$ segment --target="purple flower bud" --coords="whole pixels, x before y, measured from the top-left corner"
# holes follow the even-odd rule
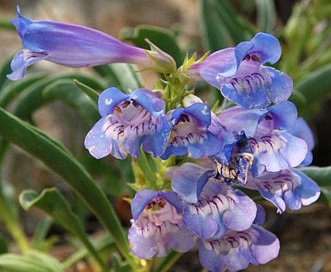
[[[271,67],[263,66],[268,62],[272,64],[279,60],[281,53],[281,49],[279,41],[272,35],[264,33],[259,33],[254,36],[252,40],[240,43],[234,48],[229,48],[218,51],[212,54],[203,62],[194,65],[190,68],[190,72],[194,75],[203,79],[220,90],[227,99],[246,108],[263,108],[267,106],[272,102],[277,103],[287,100],[291,94],[293,87],[293,83],[290,77]]]
[[[146,151],[156,156],[160,156],[164,151],[167,145],[171,129],[171,125],[167,117],[164,113],[165,105],[164,101],[159,98],[152,91],[144,89],[139,89],[129,94],[125,94],[116,88],[113,87],[103,91],[99,97],[99,111],[102,117],[89,132],[85,139],[85,146],[94,158],[101,158],[111,154],[115,157],[121,159],[125,159],[129,153],[133,157],[140,157],[140,147],[143,146]]]
[[[183,205],[179,197],[173,192],[166,192],[147,190],[142,190],[137,193],[131,204],[133,217],[132,225],[129,231],[129,239],[132,252],[141,259],[149,259],[155,256],[160,257],[165,257],[171,248],[179,252],[186,252],[193,248],[196,242],[196,238],[192,232],[186,228],[186,227],[182,222]]]
[[[200,240],[199,255],[200,261],[203,267],[213,272],[234,271],[242,270],[248,268],[249,264],[257,265],[264,264],[272,260],[278,256],[280,246],[279,241],[275,235],[257,226],[253,225],[245,231],[236,231],[230,230],[219,239],[211,240]]]
[[[23,78],[27,67],[42,60],[47,60],[62,65],[70,67],[80,67],[95,66],[110,63],[132,63],[141,65],[145,67],[155,67],[157,62],[172,65],[172,58],[165,54],[160,54],[154,51],[149,51],[126,44],[108,35],[97,30],[77,25],[62,23],[51,21],[32,20],[23,16],[20,12],[19,6],[17,9],[18,17],[12,21],[15,26],[22,40],[23,46],[26,48],[17,53],[11,63],[12,73],[7,76],[12,80],[18,80]]]

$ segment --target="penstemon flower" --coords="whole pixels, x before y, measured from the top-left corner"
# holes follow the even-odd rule
[[[211,133],[208,129],[211,123],[211,111],[207,104],[199,103],[195,103],[185,108],[178,108],[170,114],[170,120],[173,126],[173,128],[170,137],[168,146],[161,158],[166,159],[172,154],[180,156],[187,155],[193,158],[199,158],[206,155],[208,156],[213,155],[219,152],[222,146],[222,140]]]
[[[129,240],[131,245],[131,249],[134,254],[143,259],[149,259],[155,256],[160,257],[165,257],[171,248],[179,252],[186,252],[192,249],[196,243],[196,236],[182,223],[183,203],[176,193],[170,191],[166,192],[149,190],[141,190],[136,195],[131,204],[133,217],[132,221],[132,225],[129,231]]]
[[[167,69],[173,67],[173,61],[171,57],[163,52],[149,51],[124,43],[104,33],[97,30],[81,26],[50,21],[32,20],[22,15],[18,6],[17,9],[18,17],[12,21],[21,37],[24,49],[17,53],[11,63],[12,73],[7,76],[12,80],[18,80],[23,78],[26,72],[27,67],[40,61],[45,60],[69,67],[80,67],[95,66],[110,63],[129,63],[138,64],[146,68]]]
[[[199,252],[199,258],[201,263],[205,268],[215,272],[232,271],[236,271],[248,268],[249,264],[258,265],[267,263],[278,256],[280,246],[279,241],[275,235],[265,230],[261,227],[253,225],[245,231],[229,231],[219,239],[215,240],[204,240],[200,241]]]
[[[257,33],[251,41],[242,42],[234,48],[229,48],[218,51],[210,55],[205,61],[192,66],[189,70],[194,75],[200,77],[217,88],[219,88],[224,96],[231,101],[246,108],[262,108],[267,106],[272,102],[276,103],[287,100],[291,94],[293,87],[292,79],[288,76],[271,67],[263,66],[267,62],[273,64],[278,61],[281,55],[281,48],[279,42],[274,36],[264,33]]]
[[[202,239],[219,239],[228,229],[239,231],[249,228],[255,219],[257,210],[256,204],[250,198],[240,191],[233,189],[225,184],[221,184],[211,179],[204,188],[197,202],[186,204],[183,216],[183,221],[185,225]]]
[[[320,188],[315,182],[299,170],[291,168],[277,172],[265,172],[258,176],[250,178],[251,183],[246,186],[252,189],[257,189],[263,197],[275,205],[278,213],[283,213],[287,207],[291,210],[299,210],[303,206],[309,205],[315,202],[320,196]]]
[[[251,264],[256,265],[265,264],[278,256],[280,246],[277,237],[262,227],[266,217],[264,209],[250,197],[250,190],[256,192],[275,206],[278,213],[283,213],[286,209],[297,210],[316,201],[320,195],[320,187],[296,167],[309,165],[312,161],[313,135],[308,125],[302,118],[298,118],[298,111],[292,102],[287,101],[293,89],[292,79],[287,75],[264,64],[277,62],[281,55],[281,47],[276,37],[266,33],[258,33],[249,41],[242,42],[234,47],[223,49],[196,61],[196,55],[185,59],[182,66],[178,66],[170,56],[152,44],[150,51],[126,44],[99,31],[81,26],[50,21],[35,21],[23,16],[17,8],[18,18],[13,20],[25,48],[14,57],[11,64],[13,72],[7,77],[13,80],[24,78],[27,67],[42,60],[48,61],[71,67],[84,67],[116,62],[134,63],[161,73],[156,92],[142,88],[128,94],[113,86],[100,93],[98,107],[101,117],[85,136],[85,146],[92,156],[98,159],[111,155],[118,159],[137,158],[132,165],[137,183],[130,186],[137,191],[131,203],[132,218],[128,236],[132,253],[143,260],[155,257],[164,257],[172,250],[183,253],[191,250],[198,244],[200,261],[204,268],[214,272],[243,270]],[[188,85],[191,81],[203,80],[219,89],[225,98],[222,107],[216,103],[212,108],[195,95]],[[141,149],[153,156],[141,156]],[[146,270],[153,265],[145,265]]]
[[[254,156],[254,163],[259,173],[263,172],[264,170],[274,172],[286,169],[289,167],[298,167],[305,159],[308,152],[308,146],[305,140],[291,134],[291,130],[295,125],[297,121],[297,111],[293,103],[286,101],[262,110],[256,109],[247,109],[240,107],[234,107],[224,111],[218,116],[220,123],[228,129],[237,133],[243,131],[247,138],[249,149],[247,152]]]
[[[171,129],[171,125],[167,117],[164,113],[165,107],[164,101],[157,97],[157,95],[151,91],[146,89],[139,89],[129,94],[125,94],[113,86],[100,94],[98,104],[101,118],[88,133],[85,139],[85,146],[94,157],[99,159],[110,154],[119,159],[125,159],[128,154],[136,158],[140,156],[140,147],[143,146],[146,151],[156,156],[160,156],[164,151],[167,145]]]

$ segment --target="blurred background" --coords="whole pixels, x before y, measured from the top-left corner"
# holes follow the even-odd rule
[[[283,56],[277,68],[291,76],[299,91],[292,96],[298,106],[300,115],[304,116],[314,131],[316,142],[313,164],[319,166],[331,166],[331,123],[330,119],[331,113],[331,6],[329,0],[293,1],[274,0],[270,6],[274,8],[274,17],[270,26],[264,24],[259,15],[263,1],[256,0],[238,1],[230,1],[233,10],[239,18],[244,18],[258,31],[268,31],[280,38],[283,48]],[[0,0],[0,18],[3,25],[11,18],[16,17],[16,5],[20,5],[22,13],[26,16],[34,19],[51,20],[79,24],[98,29],[119,39],[125,37],[127,27],[133,28],[139,25],[151,25],[161,27],[172,31],[183,51],[196,51],[200,54],[208,50],[217,50],[217,42],[211,44],[206,43],[206,38],[200,29],[205,28],[201,23],[201,1],[193,0],[169,1],[149,0],[38,0],[15,1]],[[275,208],[270,208],[268,224],[269,229],[279,237],[281,242],[280,257],[269,264],[256,268],[251,266],[247,271],[297,271],[326,272],[331,271],[331,212],[327,205],[319,203],[295,212],[287,212],[282,215],[276,214]],[[35,123],[48,134],[62,142],[76,154],[81,152],[85,128],[80,122],[77,113],[60,102],[53,102],[34,113],[33,118]],[[63,186],[50,172],[19,149],[15,149],[6,159],[6,164],[2,176],[16,187],[17,192],[27,188],[39,189],[49,186]],[[21,41],[16,32],[4,27],[0,31],[0,62],[5,64],[21,47]],[[173,271],[202,271],[195,252],[192,256],[187,254],[182,257]],[[32,232],[39,214],[26,217],[22,211],[24,228],[27,233]],[[58,247],[54,247],[53,254],[61,260],[71,249],[60,243]],[[56,73],[64,68],[43,61],[38,67]],[[153,88],[155,77],[152,73],[144,73],[147,87]],[[91,233],[96,229],[92,217],[90,225]],[[222,40],[222,31],[214,40]],[[130,218],[129,214],[123,218],[124,224]],[[0,226],[0,231],[5,235],[7,231]],[[227,46],[232,46],[236,43],[229,41]],[[72,135],[73,127],[76,134]],[[55,234],[59,230],[53,229]],[[302,92],[306,95],[303,99]]]

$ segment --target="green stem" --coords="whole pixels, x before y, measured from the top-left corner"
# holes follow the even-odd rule
[[[170,268],[174,267],[173,266],[182,255],[182,253],[174,252],[176,251],[171,251],[162,261],[158,266],[156,270],[154,271],[159,272],[167,272]]]
[[[9,203],[6,200],[2,190],[1,189],[0,196],[0,213],[8,229],[12,236],[19,246],[23,254],[27,252],[29,250],[30,246],[28,240],[20,226],[22,226],[21,225],[17,217],[15,212],[13,212],[13,207],[11,207]],[[3,187],[2,183],[0,187]]]
[[[147,182],[148,186],[148,188],[156,190],[158,189],[157,178],[157,177],[150,164],[150,162],[149,162],[145,152],[142,149],[140,157],[139,157],[136,161],[141,171],[144,175],[145,181]]]

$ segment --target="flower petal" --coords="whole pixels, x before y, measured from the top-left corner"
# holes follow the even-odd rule
[[[26,49],[24,49],[16,54],[10,64],[12,71],[12,73],[7,75],[7,78],[14,81],[17,80],[23,79],[25,75],[27,67],[40,61],[47,58],[48,57],[48,53],[46,51],[34,52],[30,50]]]
[[[199,248],[199,259],[204,268],[214,272],[222,272],[227,270],[232,271],[236,271],[245,269],[249,266],[249,262],[255,265],[264,264],[270,261],[278,256],[280,246],[279,241],[276,236],[260,227],[254,225],[247,230],[240,232],[230,231],[221,238],[217,240],[201,241]]]
[[[101,116],[103,117],[108,116],[108,115],[113,113],[116,106],[122,101],[126,100],[129,96],[118,89],[114,87],[112,87],[103,91],[100,95],[98,101],[98,108]]]
[[[208,180],[214,173],[214,169],[207,169],[196,164],[190,163],[185,163],[179,167],[175,167],[169,171],[169,175],[172,179],[172,189],[185,201],[189,203],[196,203],[200,196],[202,190]]]
[[[113,131],[110,130],[112,123],[111,125],[110,121],[108,117],[104,117],[99,120],[92,128],[86,136],[84,144],[86,149],[88,149],[91,155],[98,159],[102,158],[110,154],[119,159],[125,159],[127,155],[120,150],[119,146],[118,139],[114,138]]]
[[[276,206],[279,213],[283,213],[287,207],[291,210],[296,210],[300,209],[304,205],[309,205],[314,202],[319,198],[320,193],[320,189],[316,183],[304,174],[298,170],[294,169],[289,169],[276,173],[271,173],[267,172],[258,177],[252,178],[262,196],[271,202]]]
[[[272,79],[272,83],[268,86],[266,86],[266,92],[268,96],[268,97],[272,102],[277,103],[284,101],[286,101],[290,96],[292,92],[293,88],[293,82],[291,78],[286,74],[279,71],[271,67],[263,67],[263,69],[271,78]]]

